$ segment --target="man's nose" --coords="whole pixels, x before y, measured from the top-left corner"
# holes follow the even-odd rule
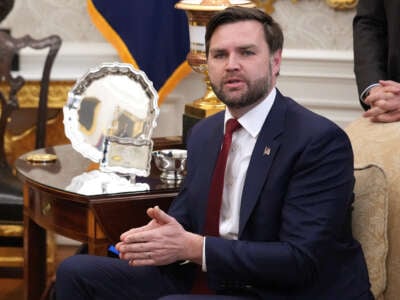
[[[232,54],[228,56],[227,65],[226,63],[226,68],[229,70],[233,70],[238,69],[240,65],[239,62],[237,55],[233,54]]]

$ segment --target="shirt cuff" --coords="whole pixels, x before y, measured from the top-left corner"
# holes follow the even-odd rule
[[[361,101],[366,104],[364,100],[366,99],[369,94],[371,89],[376,86],[377,86],[381,85],[379,83],[375,83],[370,85],[361,93],[360,98]]]
[[[206,237],[203,237],[203,242],[202,257],[202,270],[203,272],[207,272],[206,259],[205,251]]]
[[[202,270],[203,272],[207,272],[206,262],[205,251],[205,243],[206,239],[207,238],[203,237],[203,241],[202,256]],[[190,260],[187,260],[179,262],[179,265],[184,265],[191,262]]]

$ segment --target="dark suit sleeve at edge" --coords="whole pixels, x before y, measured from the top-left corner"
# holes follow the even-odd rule
[[[359,96],[369,85],[376,83],[382,79],[387,79],[387,57],[388,49],[386,17],[382,0],[360,0],[357,9],[356,15],[353,21],[353,30],[354,68]],[[361,102],[364,109],[368,109],[370,107]]]

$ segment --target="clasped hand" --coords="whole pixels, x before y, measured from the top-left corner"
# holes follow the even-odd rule
[[[365,100],[365,104],[366,103],[372,107],[362,115],[368,118],[373,122],[393,122],[400,121],[400,83],[394,81],[388,80],[380,80],[378,86],[372,88],[368,96]]]
[[[187,231],[173,218],[156,206],[147,210],[147,213],[151,220],[147,225],[140,227],[131,229],[123,233],[120,237],[120,242],[115,246],[120,253],[120,258],[129,260],[129,264],[133,266],[156,265],[164,265],[183,260],[189,260],[201,264],[203,237]]]

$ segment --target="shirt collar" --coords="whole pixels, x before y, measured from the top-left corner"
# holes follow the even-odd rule
[[[265,99],[241,117],[238,120],[242,127],[253,137],[257,137],[271,109],[276,97],[276,88],[274,87]],[[227,108],[225,111],[224,128],[228,119],[233,118],[233,117]]]

